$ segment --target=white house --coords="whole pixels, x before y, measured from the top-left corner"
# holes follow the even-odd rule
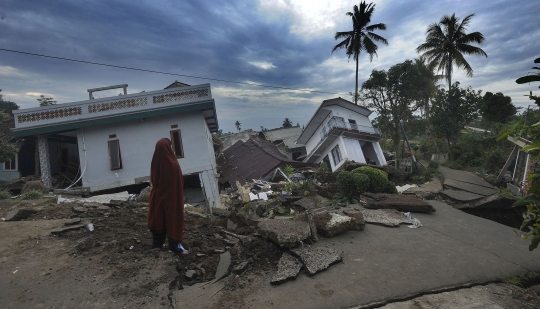
[[[335,98],[323,101],[297,140],[297,144],[305,144],[307,154],[303,161],[307,163],[319,163],[325,161],[330,167],[333,172],[348,160],[366,164],[382,166],[387,164],[378,141],[382,138],[380,131],[373,127],[368,117],[372,112],[368,109],[341,98]]]
[[[27,138],[37,136],[41,174],[43,182],[47,187],[52,188],[51,173],[55,171],[57,159],[64,156],[80,163],[82,188],[92,192],[145,182],[149,180],[150,166],[156,142],[161,138],[170,138],[184,175],[198,178],[209,206],[220,207],[220,202],[216,176],[216,164],[211,133],[218,130],[217,115],[209,84],[191,86],[176,82],[162,90],[127,94],[127,84],[102,88],[88,89],[90,100],[13,111],[15,121],[14,136]],[[92,99],[92,92],[115,88],[124,88],[124,95],[97,99]],[[49,147],[53,140],[57,143],[57,147]]]

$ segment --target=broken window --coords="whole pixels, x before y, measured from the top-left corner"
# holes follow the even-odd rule
[[[332,156],[334,161],[334,166],[337,166],[342,160],[342,158],[340,150],[339,145],[336,145],[331,151]]]
[[[110,140],[112,141],[108,141],[108,145],[110,162],[110,168],[111,170],[122,169],[121,150],[120,152],[119,140]]]
[[[17,171],[16,159],[16,155],[12,160],[4,162],[4,171]]]
[[[358,130],[358,127],[356,121],[352,119],[348,119],[349,125],[350,123],[350,128],[353,130]]]
[[[177,159],[178,158],[182,158],[184,157],[183,148],[180,130],[175,130],[170,132],[170,134],[172,145],[173,151],[175,154]]]

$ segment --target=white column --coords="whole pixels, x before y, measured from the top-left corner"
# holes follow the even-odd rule
[[[52,188],[51,171],[49,153],[49,148],[47,139],[47,135],[38,135],[39,158],[40,162],[41,178],[44,186],[50,189]]]
[[[207,200],[209,208],[221,208],[221,202],[218,189],[217,180],[214,176],[213,170],[205,170],[199,174],[199,176],[201,181],[201,185]]]

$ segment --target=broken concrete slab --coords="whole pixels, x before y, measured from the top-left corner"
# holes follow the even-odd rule
[[[438,179],[436,178],[426,183],[422,184],[421,184],[415,187],[411,187],[404,191],[403,194],[409,194],[422,195],[422,196],[426,195],[430,193],[437,193],[443,190],[442,182]]]
[[[73,219],[68,219],[65,223],[64,221],[64,226],[69,226],[77,224],[81,222],[81,218],[75,218]]]
[[[354,218],[344,215],[333,213],[323,212],[325,213],[321,213],[313,214],[313,219],[318,233],[326,237],[332,237],[340,234],[348,230],[354,229],[356,224]]]
[[[445,179],[444,182],[444,186],[447,187],[464,191],[473,193],[479,195],[484,196],[488,196],[496,193],[499,191],[495,188],[491,188],[480,185],[468,183],[460,180],[449,179]]]
[[[435,208],[431,205],[425,201],[421,199],[414,196],[393,194],[373,193],[365,193],[359,197],[365,203],[364,207],[370,209],[394,209],[405,212],[417,212],[426,213],[435,212]]]
[[[377,224],[390,227],[397,227],[401,224],[413,224],[410,220],[400,212],[394,209],[374,209],[376,210],[369,209],[361,210],[366,223]]]
[[[285,248],[293,248],[299,246],[305,240],[311,236],[309,223],[305,221],[295,220],[285,220],[267,219],[258,223],[258,227],[261,235],[269,239]]]
[[[342,213],[354,219],[354,224],[351,229],[353,230],[360,231],[364,230],[365,226],[365,220],[363,215],[361,211],[359,210],[347,208],[341,210]]]
[[[341,261],[342,259],[341,255],[335,250],[329,248],[319,247],[303,246],[303,247],[290,250],[292,253],[299,257],[301,261],[306,268],[308,274],[313,275],[326,269],[330,266]]]
[[[78,225],[73,225],[67,226],[53,230],[52,229],[51,234],[53,234],[57,235],[65,233],[69,231],[81,229],[86,227],[86,224],[76,224]]]
[[[137,196],[136,200],[140,202],[144,202],[148,203],[150,199],[151,188],[150,186],[141,190],[140,194]]]
[[[227,229],[233,231],[235,231],[237,227],[237,224],[233,221],[230,219],[228,219],[227,222]]]
[[[213,283],[199,283],[192,286],[186,286],[183,290],[172,291],[171,301],[173,308],[177,309],[190,308],[198,309],[207,308],[212,308],[220,297],[214,296],[224,288],[225,284],[223,281]]]
[[[223,278],[227,275],[229,274],[229,270],[231,263],[231,255],[229,251],[220,254],[220,257],[215,276],[215,278],[214,282],[219,280]]]
[[[88,209],[86,207],[79,205],[75,206],[73,206],[72,209],[74,212],[79,213],[83,213],[88,211]]]
[[[497,188],[492,185],[488,182],[484,180],[480,177],[470,172],[460,170],[456,170],[443,166],[439,166],[437,170],[440,172],[445,180],[445,185],[447,179],[450,179],[461,182],[475,185],[491,189],[496,191]]]
[[[329,205],[329,200],[321,196],[317,195],[316,196],[312,196],[304,197],[299,200],[294,202],[294,205],[298,205],[307,210],[311,210],[318,209]]]
[[[300,261],[288,253],[284,252],[281,257],[278,263],[277,267],[277,271],[274,275],[271,280],[271,284],[275,285],[283,283],[289,280],[294,280],[298,275],[300,271],[303,266]]]
[[[245,261],[237,265],[233,270],[234,273],[236,274],[240,274],[246,269],[249,264],[249,262]]]
[[[459,190],[448,189],[440,192],[443,195],[451,199],[452,200],[459,202],[469,202],[476,201],[485,197],[484,195],[481,195],[461,190]]]
[[[101,206],[103,206],[102,204],[94,202],[85,202],[87,203],[83,203],[82,206],[89,209],[96,209]]]
[[[22,208],[20,209],[15,209],[11,211],[6,214],[5,221],[19,221],[24,220],[31,216],[33,214],[37,213],[38,211],[34,209],[30,208]]]
[[[497,193],[486,197],[482,197],[481,199],[463,203],[459,204],[453,205],[454,208],[461,209],[477,209],[481,210],[500,209],[504,209],[509,210],[515,208],[511,205],[517,200],[507,197],[503,196]]]

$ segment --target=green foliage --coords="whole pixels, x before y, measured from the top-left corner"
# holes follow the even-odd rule
[[[509,96],[505,96],[500,92],[494,94],[490,92],[486,92],[483,98],[482,102],[480,106],[482,117],[489,121],[494,122],[504,123],[508,121],[513,116],[517,113],[517,108],[511,103],[511,99]]]
[[[479,116],[479,107],[482,101],[481,90],[475,91],[470,87],[463,89],[459,87],[459,82],[454,83],[449,91],[440,89],[434,99],[432,111],[431,122],[433,134],[437,137],[446,139],[449,146],[457,140],[461,131],[465,125]]]
[[[526,282],[526,280],[525,276],[514,276],[516,277],[506,276],[500,275],[499,278],[502,282],[518,286],[523,287]]]
[[[291,166],[290,165],[286,165],[284,169],[283,167],[283,171],[287,177],[291,177],[293,174],[295,169]]]
[[[12,195],[10,191],[6,190],[0,190],[0,200],[4,200],[10,198]]]
[[[235,125],[237,129],[238,132],[242,131],[241,130],[241,123],[237,120],[235,123]]]
[[[329,174],[330,176],[331,172],[329,165],[324,162],[320,162],[319,166],[315,172],[315,177],[319,182],[323,183],[328,182]]]
[[[42,197],[43,193],[38,190],[30,190],[22,194],[22,199],[27,200],[33,200],[38,199]]]
[[[54,98],[50,97],[47,97],[43,95],[40,95],[40,98],[37,99],[39,103],[39,106],[45,106],[56,105],[57,102],[52,99]]]
[[[386,193],[393,194],[397,194],[398,192],[395,183],[391,181],[388,181],[386,187],[384,191]]]
[[[17,147],[15,145],[6,143],[4,142],[0,142],[0,162],[4,162],[12,160],[17,153],[18,151]]]
[[[353,173],[357,173],[366,175],[369,181],[369,184],[367,190],[369,192],[376,193],[380,193],[385,192],[388,187],[388,175],[383,171],[379,169],[367,166],[363,166],[353,170]]]
[[[339,198],[343,201],[348,203],[352,203],[358,200],[360,194],[366,191],[369,185],[369,178],[364,174],[352,172],[345,171],[341,171],[337,176],[337,180],[339,191]]]
[[[2,90],[0,88],[0,111],[1,111],[7,114],[11,114],[13,110],[18,110],[19,108],[19,107],[16,103],[9,101],[4,100],[3,96],[1,93]]]

